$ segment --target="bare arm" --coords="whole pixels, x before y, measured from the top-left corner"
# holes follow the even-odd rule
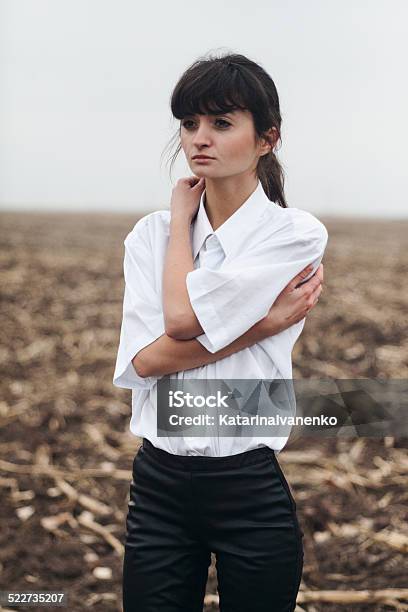
[[[282,330],[281,326],[274,322],[271,317],[266,317],[254,325],[241,336],[222,349],[214,353],[209,352],[197,339],[185,340],[177,340],[165,334],[161,336],[154,342],[142,349],[135,357],[132,362],[138,374],[143,377],[152,376],[160,376],[205,365],[212,363],[250,346]]]
[[[191,221],[189,217],[179,214],[172,214],[170,225],[169,240],[165,258],[163,276],[163,311],[166,335],[179,340],[192,339],[204,332],[192,308],[187,290],[186,279],[187,274],[194,269],[190,236],[190,229]]]
[[[315,275],[300,287],[299,283],[308,275],[308,268],[299,273],[285,288],[274,303],[266,316],[254,325],[242,335],[227,346],[214,353],[209,352],[197,339],[183,340],[174,339],[165,334],[137,353],[132,362],[138,375],[143,377],[154,376],[162,376],[176,372],[191,369],[212,363],[261,341],[286,329],[295,323],[303,319],[316,304],[322,289],[321,284],[323,280],[323,264],[321,263]]]

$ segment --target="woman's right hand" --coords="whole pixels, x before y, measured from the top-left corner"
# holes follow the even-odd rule
[[[303,283],[301,286],[297,287],[311,271],[307,267],[292,279],[279,295],[271,307],[266,317],[268,324],[273,331],[273,335],[284,330],[303,319],[316,304],[322,291],[323,273],[323,264],[321,263],[312,277]]]

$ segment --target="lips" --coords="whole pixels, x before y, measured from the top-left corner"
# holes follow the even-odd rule
[[[215,159],[213,158],[208,156],[202,155],[196,155],[191,159]]]

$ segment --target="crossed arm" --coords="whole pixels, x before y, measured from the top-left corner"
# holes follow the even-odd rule
[[[173,217],[163,275],[163,309],[165,333],[137,353],[132,361],[133,366],[140,377],[161,376],[184,370],[195,368],[212,363],[246,348],[282,331],[305,316],[307,312],[302,312],[298,318],[289,322],[276,314],[276,310],[271,308],[268,314],[228,345],[215,352],[210,352],[195,338],[204,333],[191,305],[186,283],[186,275],[194,269],[190,239],[190,222],[180,217]],[[313,307],[316,288],[316,284],[310,279],[309,299],[313,300],[307,307]],[[297,276],[304,278],[305,270]],[[320,278],[315,280],[320,284]]]
[[[281,331],[271,317],[266,316],[254,325],[241,336],[222,349],[214,353],[210,352],[196,339],[182,340],[174,339],[166,333],[137,353],[132,362],[137,374],[142,377],[156,376],[160,377],[167,374],[198,367],[212,363],[259,342],[264,339]]]
[[[259,321],[238,338],[222,349],[213,353],[209,351],[195,338],[204,333],[191,305],[186,284],[186,275],[194,269],[190,239],[190,220],[182,216],[172,216],[169,240],[166,255],[163,277],[163,310],[166,333],[140,351],[131,362],[140,377],[160,376],[209,364],[235,353],[281,331],[270,315]]]
[[[186,277],[189,272],[194,270],[192,251],[190,240],[190,226],[191,222],[188,217],[180,215],[172,215],[170,225],[170,231],[163,273],[163,311],[166,335],[178,340],[186,340],[194,338],[204,332],[191,305],[186,284]]]
[[[272,318],[268,316],[256,323],[241,336],[219,351],[211,353],[195,338],[204,332],[191,306],[186,283],[186,275],[194,269],[190,240],[190,220],[185,216],[172,215],[170,226],[170,233],[163,273],[163,313],[166,333],[140,351],[131,362],[140,377],[161,376],[209,364],[242,350],[280,331]]]

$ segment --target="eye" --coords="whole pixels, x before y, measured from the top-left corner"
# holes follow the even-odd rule
[[[218,124],[221,129],[227,129],[231,124],[227,121],[223,119],[216,119],[214,123]],[[195,122],[191,120],[187,119],[182,122],[182,126],[187,129],[191,129],[191,124],[194,124]]]
[[[223,127],[222,129],[224,129],[228,128],[231,124],[225,120],[221,119],[217,119],[217,122],[219,122],[225,125]]]

